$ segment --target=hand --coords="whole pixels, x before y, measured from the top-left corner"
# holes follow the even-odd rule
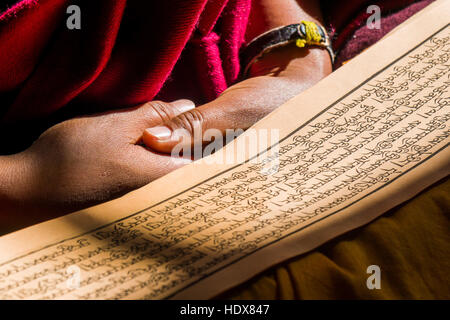
[[[132,109],[69,120],[56,125],[44,132],[30,148],[15,157],[17,169],[11,170],[16,174],[5,206],[2,202],[0,219],[4,221],[8,216],[16,226],[19,220],[38,221],[73,211],[114,198],[148,183],[189,162],[187,159],[175,158],[153,152],[139,144],[142,132],[146,128],[157,125],[193,108],[194,104],[187,100],[180,100],[173,103],[167,103],[154,101]]]
[[[209,143],[209,137],[205,134],[208,129],[215,129],[221,131],[222,137],[226,137],[226,129],[246,129],[288,100],[313,85],[331,72],[331,62],[328,53],[322,49],[300,49],[296,47],[287,47],[274,51],[264,59],[254,64],[251,73],[254,77],[233,85],[224,92],[216,100],[188,111],[158,126],[143,131],[143,141],[150,148],[159,152],[168,153],[189,147],[185,143],[200,145]],[[283,70],[279,70],[281,64]]]

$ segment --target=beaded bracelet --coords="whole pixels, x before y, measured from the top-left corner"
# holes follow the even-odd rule
[[[302,21],[298,24],[293,24],[273,29],[266,32],[253,39],[244,49],[241,54],[241,60],[243,68],[242,78],[245,78],[252,64],[262,57],[267,52],[276,48],[295,42],[296,46],[301,48],[311,46],[316,46],[324,48],[329,52],[332,62],[334,64],[335,55],[333,51],[329,37],[325,29],[321,26],[313,22],[307,21]]]

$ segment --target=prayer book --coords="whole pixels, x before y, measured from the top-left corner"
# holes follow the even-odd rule
[[[380,41],[317,84],[284,104],[219,151],[188,165],[118,199],[0,237],[0,299],[207,299],[243,282],[274,265],[309,251],[346,232],[368,223],[390,209],[411,198],[427,187],[448,175],[450,166],[449,132],[450,116],[449,104],[450,68],[450,1],[438,0],[405,22]]]

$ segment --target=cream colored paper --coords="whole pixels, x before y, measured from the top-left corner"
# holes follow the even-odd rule
[[[387,210],[405,201],[449,173],[449,113],[450,1],[442,0],[436,2],[398,28],[387,37],[309,90],[294,98],[254,126],[255,130],[280,129],[280,142],[255,159],[269,159],[268,163],[254,162],[256,154],[239,164],[209,164],[213,160],[219,160],[250,134],[245,134],[216,154],[172,173],[119,199],[76,213],[31,227],[0,238],[0,299],[119,299],[210,298],[279,262],[310,250],[339,235],[369,222]],[[261,170],[268,167],[278,169],[268,174]]]

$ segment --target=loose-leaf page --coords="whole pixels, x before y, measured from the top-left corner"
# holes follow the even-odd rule
[[[119,199],[31,227],[0,238],[0,299],[133,299],[210,298],[272,266],[294,256],[304,253],[341,234],[369,222],[391,208],[407,200],[449,173],[449,113],[450,1],[442,0],[434,3],[399,27],[387,37],[310,89],[289,101],[220,151],[166,176]],[[266,138],[258,138],[268,144],[262,151],[249,146],[244,158],[239,162],[227,160],[240,158],[239,148],[263,131],[268,133]]]

